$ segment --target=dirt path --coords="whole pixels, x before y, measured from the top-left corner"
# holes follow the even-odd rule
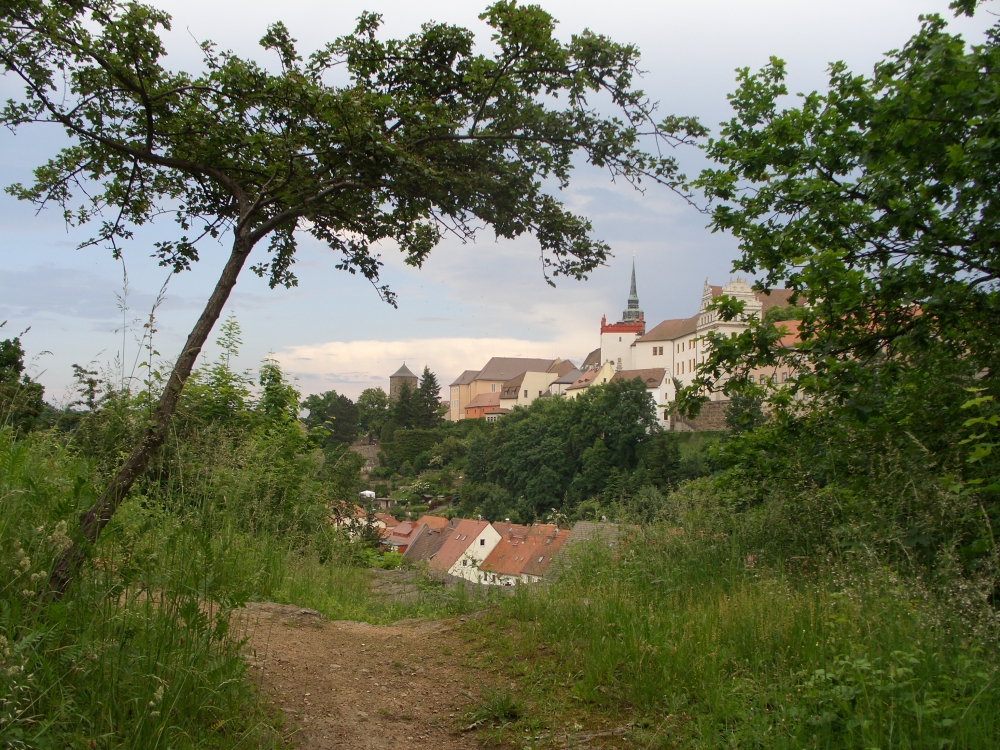
[[[290,729],[298,729],[293,738],[305,750],[336,748],[378,749],[389,748],[431,748],[443,750],[478,747],[474,736],[460,734],[460,718],[465,707],[477,701],[484,677],[461,661],[466,648],[455,630],[460,620],[404,622],[384,627],[351,622],[326,621],[310,609],[265,603],[249,605],[246,622],[250,639],[248,656],[254,677],[272,703],[285,712]]]

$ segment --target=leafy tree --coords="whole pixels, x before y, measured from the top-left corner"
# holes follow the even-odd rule
[[[779,109],[779,99],[787,94],[784,63],[776,59],[758,73],[740,70],[738,91],[730,98],[736,113],[706,150],[720,166],[705,172],[698,182],[713,201],[712,227],[735,234],[742,250],[735,269],[761,276],[761,286],[791,288],[799,304],[801,343],[789,349],[778,344],[787,327],[760,320],[734,341],[710,335],[713,351],[688,394],[712,387],[732,391],[745,385],[752,367],[790,366],[803,374],[791,387],[822,395],[827,403],[865,410],[878,408],[874,393],[937,368],[932,362],[962,361],[968,378],[980,371],[995,380],[1000,330],[1000,194],[996,189],[1000,165],[1000,113],[995,104],[1000,88],[1000,26],[994,26],[982,44],[969,47],[961,37],[949,34],[941,17],[927,16],[919,32],[900,50],[889,54],[868,77],[852,74],[843,63],[832,64],[828,90],[804,95],[797,106]],[[717,306],[721,317],[731,319],[742,313],[740,304],[723,298]],[[971,14],[976,3],[964,2],[955,6]]]
[[[481,17],[494,29],[492,53],[475,55],[472,31],[432,22],[404,40],[379,39],[380,16],[363,13],[354,31],[303,59],[283,24],[271,25],[260,42],[281,64],[277,72],[205,42],[203,71],[193,74],[166,69],[161,29],[169,28],[170,16],[150,6],[109,0],[80,0],[70,3],[12,0],[0,16],[0,63],[24,84],[24,96],[2,108],[0,124],[15,130],[34,122],[60,125],[72,142],[34,173],[34,184],[9,188],[19,199],[62,206],[67,223],[98,222],[99,229],[88,245],[107,244],[116,258],[134,229],[167,211],[176,217],[182,236],[157,242],[155,257],[178,273],[198,261],[200,239],[227,235],[232,248],[215,288],[176,360],[150,424],[98,501],[81,519],[82,538],[93,542],[163,441],[184,385],[252,250],[266,240],[268,255],[251,266],[273,286],[296,284],[292,269],[299,236],[305,231],[340,254],[339,267],[377,284],[381,262],[370,247],[381,240],[395,240],[410,265],[420,266],[446,230],[469,238],[483,224],[507,239],[531,232],[540,242],[545,274],[581,278],[607,258],[608,246],[592,238],[589,221],[568,211],[543,184],[565,187],[578,157],[634,184],[644,179],[675,186],[678,178],[674,160],[648,154],[640,142],[644,136],[679,143],[703,133],[695,120],[672,117],[656,125],[652,105],[634,85],[638,51],[588,31],[559,42],[552,17],[539,8],[506,1],[491,5]],[[51,585],[62,591],[82,558],[75,544],[53,569]],[[590,100],[596,96],[615,108],[618,116],[601,116]],[[333,70],[346,70],[349,82],[341,87],[327,83]],[[391,303],[393,294],[383,285],[379,292]]]
[[[18,431],[26,432],[32,429],[45,408],[43,397],[44,391],[43,386],[31,380],[25,372],[24,359],[25,353],[21,345],[20,336],[0,341],[0,425],[9,425]]]
[[[287,423],[297,421],[299,406],[299,394],[295,387],[287,382],[278,362],[270,358],[263,361],[259,374],[259,384],[261,388],[261,395],[257,406],[260,413],[266,420],[275,423]]]
[[[467,485],[462,491],[463,502],[476,485],[501,487],[510,499],[510,505],[500,508],[495,493],[491,502],[480,504],[491,520],[507,516],[531,520],[543,517],[554,509],[567,511],[588,498],[607,493],[617,500],[633,489],[633,476],[640,472],[646,482],[652,481],[646,471],[640,471],[640,458],[646,455],[649,443],[655,439],[658,430],[654,405],[641,380],[630,380],[594,387],[575,399],[538,399],[525,409],[518,409],[497,422],[490,431],[472,435],[468,442]]]
[[[323,443],[328,445],[337,444],[350,444],[357,437],[359,421],[359,408],[347,397],[332,390],[322,394],[309,396],[303,400],[301,406],[310,412],[303,420],[310,430],[321,428],[328,434]]]
[[[674,489],[680,481],[681,454],[677,432],[658,432],[650,439],[647,451],[643,457],[650,473],[650,479],[659,488]]]
[[[389,416],[389,402],[388,395],[380,388],[371,388],[363,391],[356,402],[359,424],[362,430],[367,433],[373,433],[377,436],[381,435],[382,428]]]

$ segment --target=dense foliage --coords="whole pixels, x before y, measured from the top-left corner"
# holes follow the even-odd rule
[[[43,397],[44,391],[41,385],[31,380],[25,372],[24,352],[19,335],[9,339],[0,340],[0,426],[9,425],[18,431],[26,431],[32,429],[43,412],[44,406]]]
[[[654,404],[641,380],[630,380],[590,388],[572,401],[561,397],[540,398],[526,408],[518,408],[469,440],[465,484],[461,490],[461,510],[470,515],[482,515],[492,521],[507,517],[529,523],[553,514],[595,516],[605,505],[608,514],[619,515],[609,509],[655,487],[668,490],[679,481],[680,458],[676,435],[658,431]]]

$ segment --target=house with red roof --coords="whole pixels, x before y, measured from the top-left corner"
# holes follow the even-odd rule
[[[499,535],[487,521],[460,519],[453,527],[449,527],[447,537],[434,555],[428,562],[429,569],[438,573],[453,575],[471,580],[477,580],[479,552],[470,548],[492,549]]]
[[[534,524],[530,527],[513,524],[496,524],[501,539],[479,567],[482,574],[482,583],[490,585],[513,586],[519,583],[534,583],[544,579],[554,558],[569,537],[570,531],[551,524]]]
[[[422,524],[412,521],[402,521],[394,527],[387,530],[388,534],[382,538],[382,547],[388,551],[393,551],[403,554],[416,537],[421,528]]]

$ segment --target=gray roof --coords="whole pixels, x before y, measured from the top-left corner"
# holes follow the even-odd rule
[[[404,362],[400,368],[390,377],[405,377],[407,378],[418,379],[418,376],[416,375],[407,368]]]
[[[505,382],[527,372],[538,372],[546,373],[556,360],[552,359],[519,358],[501,357],[492,357],[475,379],[481,381],[498,381]]]
[[[574,368],[558,379],[552,382],[555,384],[562,384],[569,385],[575,382],[582,374],[581,370]]]
[[[465,370],[455,381],[450,384],[450,386],[468,385],[478,378],[479,371],[473,370]]]
[[[425,524],[421,524],[421,527],[403,555],[407,559],[415,561],[427,561],[433,557],[447,539],[457,523],[454,519],[443,529],[437,532]]]

